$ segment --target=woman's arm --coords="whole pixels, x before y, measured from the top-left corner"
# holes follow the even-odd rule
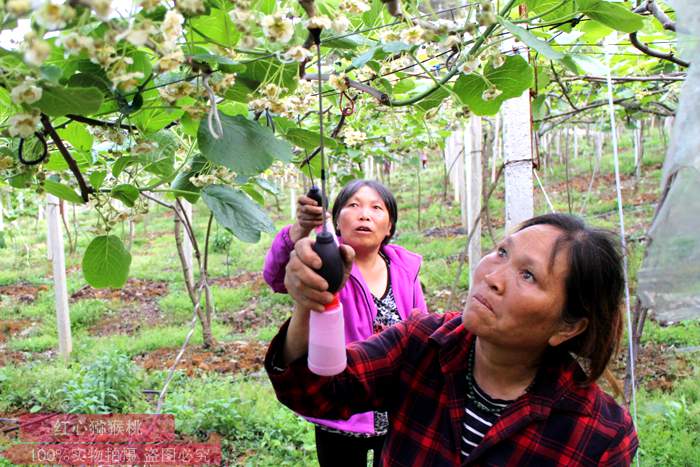
[[[321,225],[322,213],[321,207],[317,206],[315,201],[305,196],[300,196],[297,202],[297,220],[294,224],[284,227],[276,236],[266,256],[263,272],[263,276],[265,280],[275,292],[286,294],[287,290],[284,284],[285,268],[289,262],[290,254],[294,250],[294,246],[298,240],[307,236],[316,227]]]
[[[417,320],[404,321],[365,341],[354,342],[347,347],[347,368],[341,373],[333,377],[324,377],[313,374],[308,368],[306,359],[301,357],[280,368],[276,357],[281,350],[283,340],[288,342],[291,322],[283,326],[270,345],[265,360],[265,367],[279,400],[294,411],[306,416],[329,419],[348,419],[352,414],[375,410],[388,410],[396,401],[401,370],[405,358],[411,356],[410,344],[415,338],[412,331],[416,326]]]
[[[313,270],[321,267],[321,260],[312,248],[314,242],[307,238],[299,241],[295,246],[295,250],[291,254],[285,271],[284,285],[295,302],[295,307],[284,344],[284,351],[283,356],[285,365],[306,354],[308,350],[309,316],[310,310],[323,311],[325,305],[333,301],[333,294],[327,291],[328,285],[326,281]],[[354,256],[353,248],[343,244],[340,249],[344,263],[345,271],[344,283],[350,273]]]

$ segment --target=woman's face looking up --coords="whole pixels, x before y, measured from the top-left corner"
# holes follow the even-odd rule
[[[387,208],[383,200],[377,191],[367,186],[363,186],[354,193],[342,207],[338,216],[337,227],[344,242],[352,247],[357,251],[362,250],[369,250],[378,248],[391,231],[391,222]]]
[[[474,273],[467,303],[463,312],[463,321],[465,327],[484,340],[507,348],[539,352],[548,345],[556,346],[584,331],[587,324],[585,319],[573,325],[566,324],[561,318],[565,299],[565,282],[568,271],[568,255],[566,242],[555,252],[555,243],[563,233],[555,227],[547,225],[535,225],[508,236],[490,253],[482,258]]]

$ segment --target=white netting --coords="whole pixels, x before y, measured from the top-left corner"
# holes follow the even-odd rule
[[[638,274],[638,293],[644,305],[650,308],[659,321],[670,322],[700,318],[700,107],[700,3],[696,0],[669,0],[676,11],[679,47],[685,60],[697,65],[689,67],[687,79],[683,87],[673,130],[672,141],[663,168],[662,187],[665,197],[649,232],[651,240],[646,257]]]

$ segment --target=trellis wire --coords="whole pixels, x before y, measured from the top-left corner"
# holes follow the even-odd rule
[[[624,218],[621,187],[618,146],[616,124],[612,77],[610,56],[608,55],[609,49],[605,48],[607,71],[608,105],[611,129],[612,147],[613,151],[618,213],[620,225],[620,239],[622,248],[626,314],[628,331],[628,354],[631,378],[632,400],[632,409],[635,426],[637,425],[636,382],[635,362],[633,355],[634,349],[633,340],[628,271],[628,264],[627,245],[625,234]],[[636,457],[637,466],[639,466],[639,453],[637,450]]]
[[[549,207],[551,212],[556,212],[556,211],[550,199],[547,194],[543,185],[537,173],[537,170],[533,170],[536,180],[540,188]]]

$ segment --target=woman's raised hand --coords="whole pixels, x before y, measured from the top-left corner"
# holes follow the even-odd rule
[[[289,262],[286,267],[285,280],[285,285],[289,294],[302,309],[323,311],[325,305],[332,301],[333,295],[327,291],[328,285],[326,281],[313,270],[321,267],[321,260],[312,247],[314,240],[307,238],[303,238],[295,243],[295,249],[291,254]],[[340,245],[340,251],[344,264],[344,284],[351,271],[355,253],[353,249],[346,245]]]
[[[316,201],[302,194],[297,200],[296,221],[292,226],[290,230],[290,238],[294,244],[301,239],[308,236],[311,231],[323,224],[323,211]]]

